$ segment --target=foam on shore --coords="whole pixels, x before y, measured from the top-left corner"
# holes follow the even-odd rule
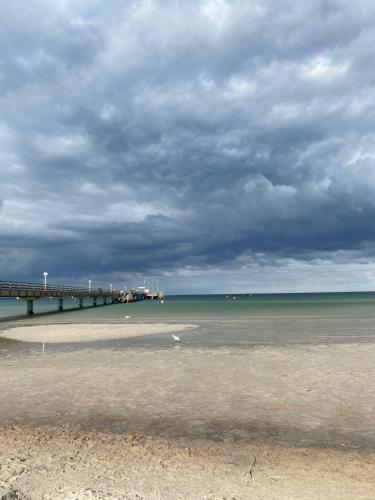
[[[166,334],[177,333],[189,330],[195,328],[195,325],[189,324],[153,323],[152,324],[144,323],[108,324],[78,324],[63,324],[37,325],[12,328],[0,333],[0,336],[10,339],[26,342],[56,343],[85,342],[116,339],[142,336],[156,334]]]

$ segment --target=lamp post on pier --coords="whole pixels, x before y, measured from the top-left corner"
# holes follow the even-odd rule
[[[43,272],[44,278],[44,288],[46,291],[47,285],[47,280],[48,272]]]
[[[88,286],[89,284],[88,288],[89,294],[91,290],[91,285],[92,281],[90,280],[88,280]]]

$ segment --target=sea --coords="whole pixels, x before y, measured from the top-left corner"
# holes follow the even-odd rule
[[[0,354],[9,353],[9,348],[16,353],[40,347],[15,341],[10,343],[1,337],[1,331],[11,326],[60,323],[145,322],[176,322],[196,324],[198,328],[184,334],[184,346],[216,348],[227,347],[249,347],[267,345],[316,344],[355,342],[375,342],[375,292],[355,292],[349,293],[249,294],[193,295],[166,296],[165,301],[154,300],[125,304],[119,303],[94,307],[89,299],[85,300],[83,309],[78,309],[78,301],[74,299],[64,300],[64,312],[58,311],[57,300],[45,298],[34,302],[34,316],[26,315],[26,301],[11,299],[0,299]],[[151,349],[172,347],[168,337],[162,334],[141,337],[91,343],[92,347],[130,348]],[[73,350],[87,347],[88,342],[81,344],[64,344],[50,345],[52,350]]]

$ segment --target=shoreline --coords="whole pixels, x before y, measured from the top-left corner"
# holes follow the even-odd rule
[[[166,439],[140,434],[117,434],[81,431],[73,426],[44,426],[40,427],[8,425],[0,427],[0,490],[13,492],[14,498],[36,500],[43,498],[64,499],[102,499],[106,498],[155,500],[162,498],[166,500],[185,499],[260,499],[297,500],[321,498],[329,500],[343,499],[371,499],[375,488],[375,453],[314,448],[298,448],[276,445],[260,445],[237,443],[218,443],[207,440]]]

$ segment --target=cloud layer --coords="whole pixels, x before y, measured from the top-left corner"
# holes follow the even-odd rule
[[[321,288],[346,288],[336,282],[340,266],[372,266],[375,246],[375,133],[374,129],[375,77],[372,69],[375,43],[375,5],[369,0],[353,2],[340,0],[302,1],[189,0],[99,1],[87,0],[32,0],[26,3],[16,0],[4,7],[0,14],[0,278],[37,279],[45,268],[57,281],[83,280],[92,275],[99,282],[133,280],[139,275],[159,276],[176,291],[223,289],[238,284],[232,277],[238,273],[254,281],[260,268],[269,289],[283,283],[283,289],[298,289],[297,281],[306,279],[312,266],[320,272],[324,262],[334,267]],[[276,269],[291,271],[290,287],[277,279]],[[375,284],[372,272],[362,283],[364,288]],[[177,285],[184,276],[188,285]],[[190,285],[187,275],[196,277]],[[307,273],[294,270],[300,265]]]

